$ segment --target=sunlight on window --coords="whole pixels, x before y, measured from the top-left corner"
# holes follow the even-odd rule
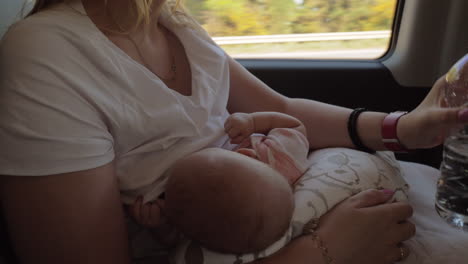
[[[283,58],[306,59],[317,58],[324,59],[372,59],[380,57],[388,50],[391,32],[397,0],[235,0],[184,0],[190,11],[217,42],[232,56],[236,58]]]

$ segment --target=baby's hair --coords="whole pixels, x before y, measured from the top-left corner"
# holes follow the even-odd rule
[[[208,150],[203,153],[198,153],[180,160],[173,168],[169,177],[166,190],[166,214],[169,220],[186,236],[197,241],[204,247],[221,252],[230,253],[244,253],[263,249],[281,237],[289,225],[293,208],[292,191],[286,180],[278,173],[271,169],[272,175],[258,175],[256,170],[250,170],[252,164],[268,167],[265,163],[253,162],[241,167],[244,161],[252,161],[252,159],[237,153],[225,150]],[[240,165],[238,170],[233,169],[236,165]]]

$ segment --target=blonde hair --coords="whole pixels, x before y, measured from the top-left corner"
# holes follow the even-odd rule
[[[120,11],[118,10],[112,10],[112,8],[108,8],[109,15],[114,21],[119,30],[120,33],[127,33],[132,31],[142,25],[148,25],[151,21],[152,12],[160,12],[165,15],[177,25],[192,26],[196,28],[200,27],[193,17],[189,15],[187,11],[182,4],[180,0],[128,0],[129,5],[127,10],[125,9],[126,14],[117,13]],[[65,0],[36,0],[33,8],[28,16],[39,12],[55,4],[65,2]],[[131,24],[123,24],[120,18],[127,16],[132,16]],[[108,0],[104,0],[106,6],[109,7]],[[158,3],[159,6],[152,6]]]

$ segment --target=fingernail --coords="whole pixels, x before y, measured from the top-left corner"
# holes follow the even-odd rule
[[[458,119],[463,122],[468,122],[468,109],[463,109],[459,111],[458,114]]]
[[[381,191],[385,194],[389,196],[393,195],[395,192],[395,191],[388,189],[382,189]]]

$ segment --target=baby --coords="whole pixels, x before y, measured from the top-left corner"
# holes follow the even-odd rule
[[[259,251],[265,248],[283,236],[289,226],[294,207],[293,202],[292,186],[307,169],[308,144],[305,127],[298,119],[281,113],[271,112],[260,112],[250,114],[238,113],[231,115],[225,123],[225,129],[234,144],[240,144],[233,151],[217,148],[204,149],[187,156],[176,162],[170,172],[164,199],[152,204],[143,205],[139,198],[132,207],[133,215],[138,222],[146,226],[158,228],[166,220],[185,236],[198,242],[202,246],[219,252],[239,254]]]

